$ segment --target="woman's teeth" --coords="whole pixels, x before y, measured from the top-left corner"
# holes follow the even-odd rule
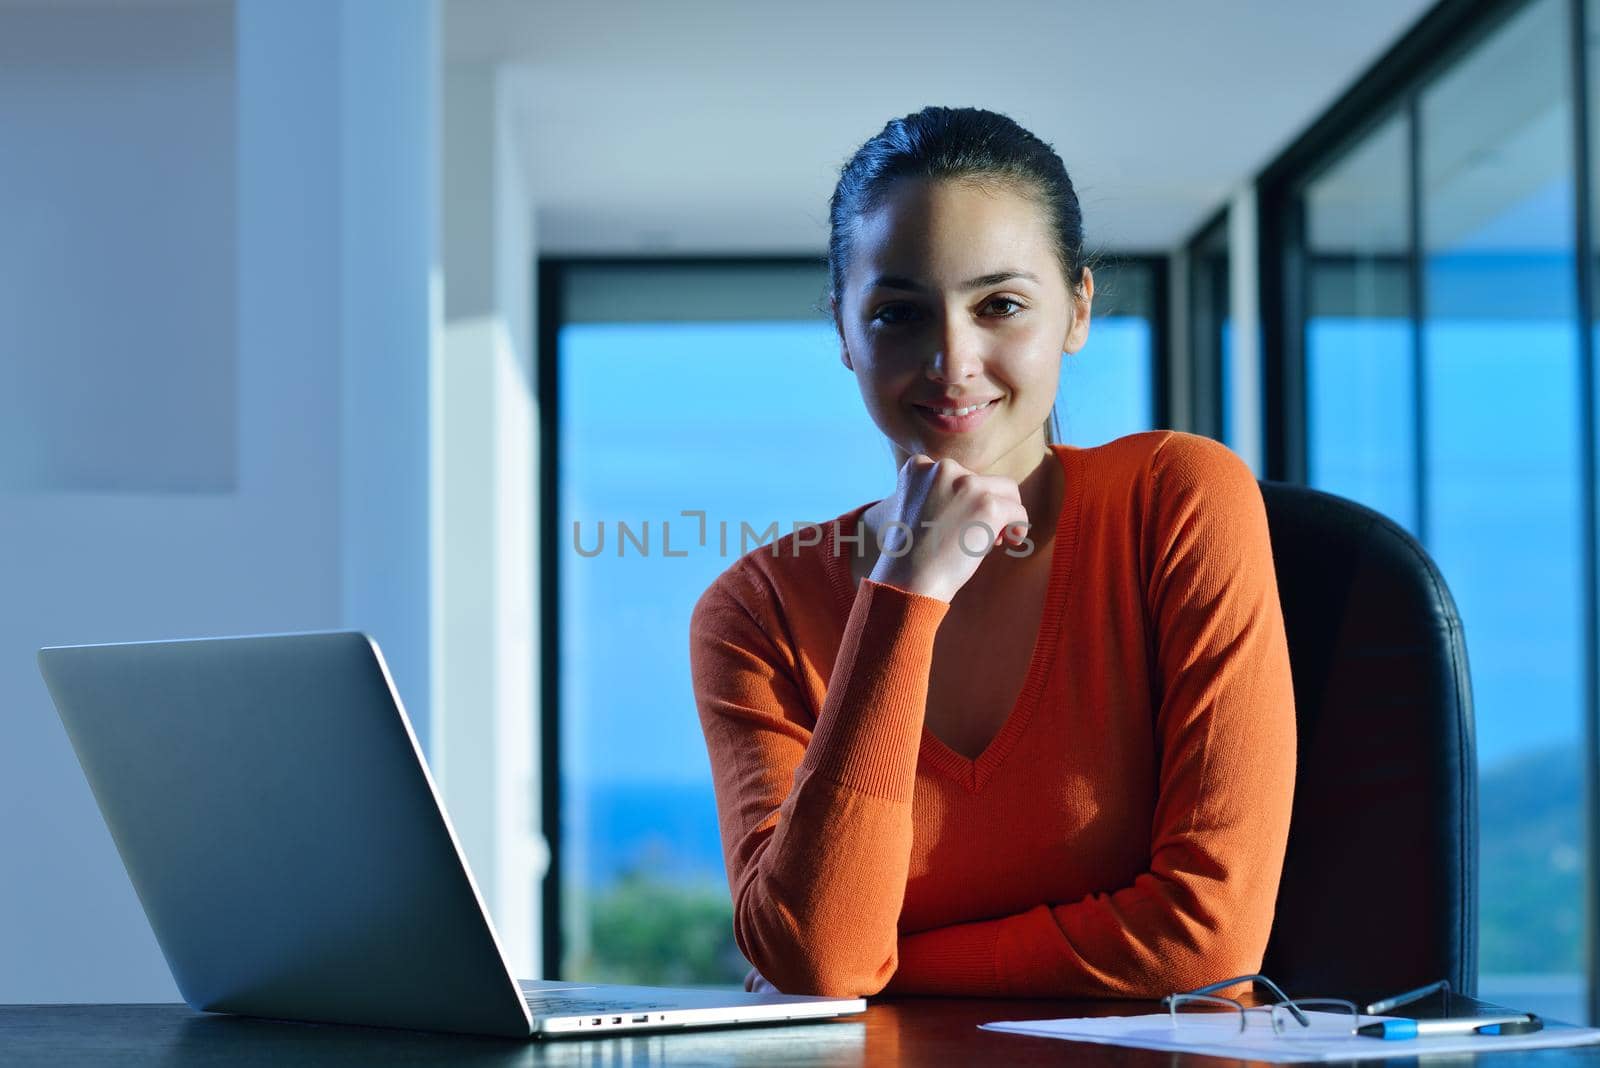
[[[948,408],[934,409],[940,414],[946,416],[963,416],[976,411],[986,406],[989,402],[961,408],[953,409]]]

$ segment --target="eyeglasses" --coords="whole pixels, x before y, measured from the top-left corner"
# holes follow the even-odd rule
[[[1271,980],[1261,975],[1248,975],[1217,982],[1186,992],[1168,995],[1160,1001],[1167,1009],[1173,1027],[1189,1031],[1205,1029],[1227,1033],[1244,1033],[1250,1020],[1264,1017],[1275,1035],[1282,1037],[1322,1037],[1332,1034],[1354,1034],[1359,1024],[1362,1011],[1372,1016],[1443,991],[1447,1012],[1450,987],[1447,979],[1371,1003],[1362,1010],[1351,1000],[1336,998],[1290,998]],[[1265,1006],[1246,1006],[1238,1000],[1218,996],[1215,992],[1245,982],[1260,983],[1278,999],[1276,1003]]]

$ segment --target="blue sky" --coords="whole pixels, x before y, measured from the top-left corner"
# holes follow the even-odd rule
[[[832,326],[814,322],[589,324],[569,326],[562,331],[562,512],[564,768],[578,781],[710,782],[687,670],[688,616],[699,593],[738,555],[741,520],[759,531],[775,520],[784,534],[797,522],[822,521],[891,492],[897,473],[889,447],[867,415],[853,376],[841,363]],[[1075,444],[1097,443],[1150,426],[1149,329],[1144,319],[1097,319],[1090,347],[1064,363],[1059,415],[1063,437]],[[639,539],[649,523],[649,556],[629,541],[624,557],[617,556],[619,520]],[[578,521],[583,549],[593,552],[604,520],[607,540],[602,554],[588,559],[574,549],[572,522]],[[704,509],[710,528],[707,548],[695,544],[699,522],[679,513]],[[691,550],[682,558],[663,555],[662,525],[669,525],[672,551]],[[718,551],[720,521],[728,523],[728,554]]]

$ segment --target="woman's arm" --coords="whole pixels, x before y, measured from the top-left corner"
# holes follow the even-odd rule
[[[1160,760],[1149,869],[1124,887],[1072,902],[1041,904],[1020,914],[910,934],[898,942],[899,967],[884,993],[1084,997],[1155,997],[1258,970],[1269,934],[1288,832],[1295,762],[1295,716],[1287,647],[1263,502],[1255,478],[1243,461],[1218,443],[1184,434],[1158,448],[1147,489],[1142,564],[1148,571],[1146,614],[1152,626],[1158,687],[1153,693]]]
[[[793,652],[772,637],[780,632],[759,580],[736,564],[705,592],[695,607],[690,627],[692,680],[713,774],[738,946],[761,974],[782,992],[854,997],[877,993],[897,967],[897,923],[904,896],[912,836],[911,805],[934,640],[949,603],[867,579],[859,585],[822,706],[815,719],[794,679]]]

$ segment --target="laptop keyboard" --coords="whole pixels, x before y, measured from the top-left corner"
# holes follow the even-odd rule
[[[648,1010],[676,1008],[670,1003],[649,1003],[636,1000],[610,1000],[564,996],[553,996],[529,993],[525,995],[525,1002],[534,1015],[601,1015],[611,1013],[642,1013]]]

